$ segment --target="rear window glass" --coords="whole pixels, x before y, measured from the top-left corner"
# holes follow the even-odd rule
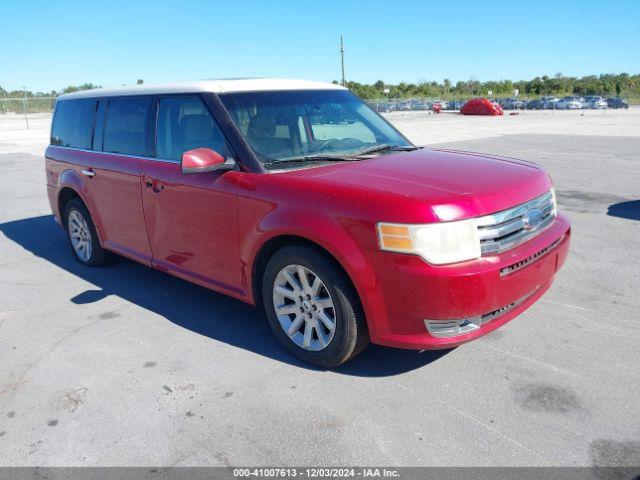
[[[150,107],[149,99],[139,98],[126,99],[110,100],[107,107],[103,141],[103,151],[107,152],[134,155],[145,155],[146,151],[146,130],[148,111]]]
[[[51,145],[76,148],[87,149],[91,148],[92,137],[97,101],[93,99],[79,99],[77,100],[68,100],[60,101],[56,104],[56,108],[51,140]]]

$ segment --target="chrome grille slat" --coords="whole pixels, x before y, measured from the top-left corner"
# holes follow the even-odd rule
[[[498,225],[494,227],[479,227],[480,240],[487,240],[502,237],[522,229],[524,228],[524,224],[521,218],[516,219],[508,221]]]
[[[539,208],[541,206],[552,202],[553,195],[550,191],[529,201],[506,210],[482,217],[478,219],[479,223],[478,224],[482,226],[487,225],[493,225],[503,223],[511,219],[514,219],[523,215],[530,209],[535,207]]]
[[[552,223],[555,217],[553,195],[550,191],[532,200],[507,210],[477,219],[479,237],[481,242],[481,252],[482,256],[504,252],[534,237],[540,233]],[[533,209],[539,210],[541,215],[539,223],[532,228],[528,228],[524,217]]]
[[[515,247],[536,236],[540,233],[552,223],[555,217],[549,216],[534,230],[522,230],[505,239],[494,241],[485,244],[481,243],[481,249],[482,255],[493,253],[500,253]]]

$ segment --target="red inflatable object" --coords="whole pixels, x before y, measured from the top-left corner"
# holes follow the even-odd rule
[[[503,109],[498,105],[491,102],[485,98],[476,98],[468,101],[464,104],[460,111],[461,114],[468,115],[503,115]]]

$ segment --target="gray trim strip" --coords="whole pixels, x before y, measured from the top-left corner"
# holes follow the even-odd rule
[[[173,160],[163,159],[152,157],[126,154],[111,152],[105,152],[93,150],[84,149],[72,147],[66,147],[54,145],[49,145],[50,147],[91,153],[106,155],[114,155],[137,159],[157,161],[165,163],[180,164],[180,162]]]

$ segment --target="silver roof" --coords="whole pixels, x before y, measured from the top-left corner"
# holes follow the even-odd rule
[[[188,82],[180,82],[152,85],[139,85],[110,88],[103,88],[87,90],[60,95],[58,99],[86,98],[152,94],[185,93],[198,93],[207,92],[220,93],[262,91],[295,90],[344,90],[345,88],[336,84],[306,80],[267,78],[249,78],[245,79],[218,79]]]

